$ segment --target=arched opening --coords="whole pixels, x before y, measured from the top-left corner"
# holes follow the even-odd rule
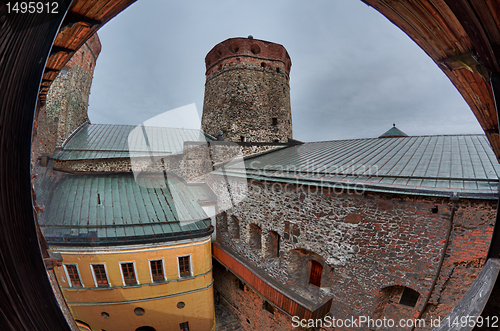
[[[222,212],[218,214],[217,213],[216,219],[217,231],[222,232],[227,232],[228,230],[228,225],[227,214],[226,212]]]
[[[138,328],[134,331],[156,331],[156,329],[150,326],[142,326]]]
[[[249,244],[251,249],[253,249],[257,250],[261,249],[261,243],[262,231],[260,227],[258,225],[254,224],[250,224],[249,231]]]
[[[280,235],[275,231],[269,231],[266,238],[266,252],[268,257],[273,258],[275,257],[279,257],[280,243]]]
[[[373,315],[374,320],[384,318],[397,320],[411,318],[415,312],[415,308],[420,298],[420,294],[416,291],[410,288],[402,286],[390,286],[382,289],[378,298],[376,306]]]
[[[239,239],[240,237],[240,223],[238,219],[234,216],[230,216],[229,230],[231,237],[231,238],[235,239]]]

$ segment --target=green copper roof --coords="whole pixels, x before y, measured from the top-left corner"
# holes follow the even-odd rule
[[[400,137],[407,137],[408,135],[404,133],[404,132],[400,130],[393,124],[393,127],[380,136],[378,137],[381,138]]]
[[[93,245],[106,244],[115,244],[182,239],[187,236],[199,236],[208,235],[211,231],[211,222],[199,203],[206,203],[213,200],[209,189],[203,185],[189,185],[180,179],[170,175],[166,181],[162,176],[150,176],[142,179],[148,187],[139,186],[131,173],[93,174],[71,174],[54,171],[49,167],[45,168],[37,167],[35,182],[37,203],[43,210],[37,217],[48,244],[89,244]]]
[[[213,140],[211,137],[205,134],[200,130],[178,128],[150,127],[127,125],[119,125],[93,124],[85,123],[66,140],[62,147],[55,151],[51,158],[59,160],[75,160],[143,157],[160,156],[183,153],[184,142],[189,141],[203,142]]]

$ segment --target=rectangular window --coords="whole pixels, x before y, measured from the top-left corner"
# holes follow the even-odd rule
[[[188,322],[182,322],[184,323],[180,323],[180,330],[183,331],[189,331],[189,326]]]
[[[278,121],[277,122],[277,118],[275,117],[273,117],[272,120],[272,126],[276,126]]]
[[[134,263],[132,262],[127,262],[125,263],[120,263],[121,267],[124,285],[129,286],[133,285],[137,285],[137,281],[135,272]]]
[[[163,264],[163,260],[151,260],[150,263],[151,277],[153,282],[162,282],[165,280]]]
[[[109,287],[109,283],[106,272],[105,265],[103,264],[92,264],[92,269],[96,286],[99,287]]]
[[[182,257],[178,257],[179,271],[179,273],[180,277],[184,277],[191,276],[190,256],[180,256]]]
[[[69,285],[72,287],[82,287],[82,285],[77,266],[76,264],[65,264],[64,266],[66,273]]]

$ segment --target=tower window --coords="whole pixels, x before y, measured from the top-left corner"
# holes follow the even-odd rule
[[[137,285],[137,279],[136,277],[134,263],[132,262],[129,262],[125,263],[120,263],[122,272],[123,281],[125,286]]]
[[[153,282],[163,282],[165,279],[164,275],[163,260],[159,259],[161,260],[151,260],[150,263],[151,277]]]
[[[278,122],[278,119],[275,117],[273,117],[272,120],[272,126],[276,126]]]
[[[92,264],[92,269],[96,287],[109,287],[109,282],[107,277],[105,265],[103,264]]]
[[[191,267],[190,256],[180,256],[178,258],[179,276],[182,277],[186,277],[191,276]]]
[[[184,323],[180,323],[180,330],[183,331],[189,331],[189,326],[188,322],[182,322]]]
[[[65,264],[64,266],[69,284],[72,287],[82,287],[82,285],[77,266],[76,264]]]

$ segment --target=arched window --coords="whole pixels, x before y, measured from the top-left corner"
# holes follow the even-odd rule
[[[280,236],[277,232],[273,231],[269,231],[267,236],[266,243],[266,250],[268,257],[272,258],[275,257],[279,257],[280,243]]]
[[[254,224],[250,224],[249,232],[250,236],[250,240],[249,242],[250,248],[255,249],[261,249],[261,243],[262,231],[260,227],[258,225]]]
[[[229,227],[229,230],[232,238],[237,239],[241,238],[240,237],[240,232],[239,221],[235,216],[231,216],[230,220],[231,220]]]
[[[134,331],[156,331],[156,329],[150,326],[142,326],[138,328]]]

